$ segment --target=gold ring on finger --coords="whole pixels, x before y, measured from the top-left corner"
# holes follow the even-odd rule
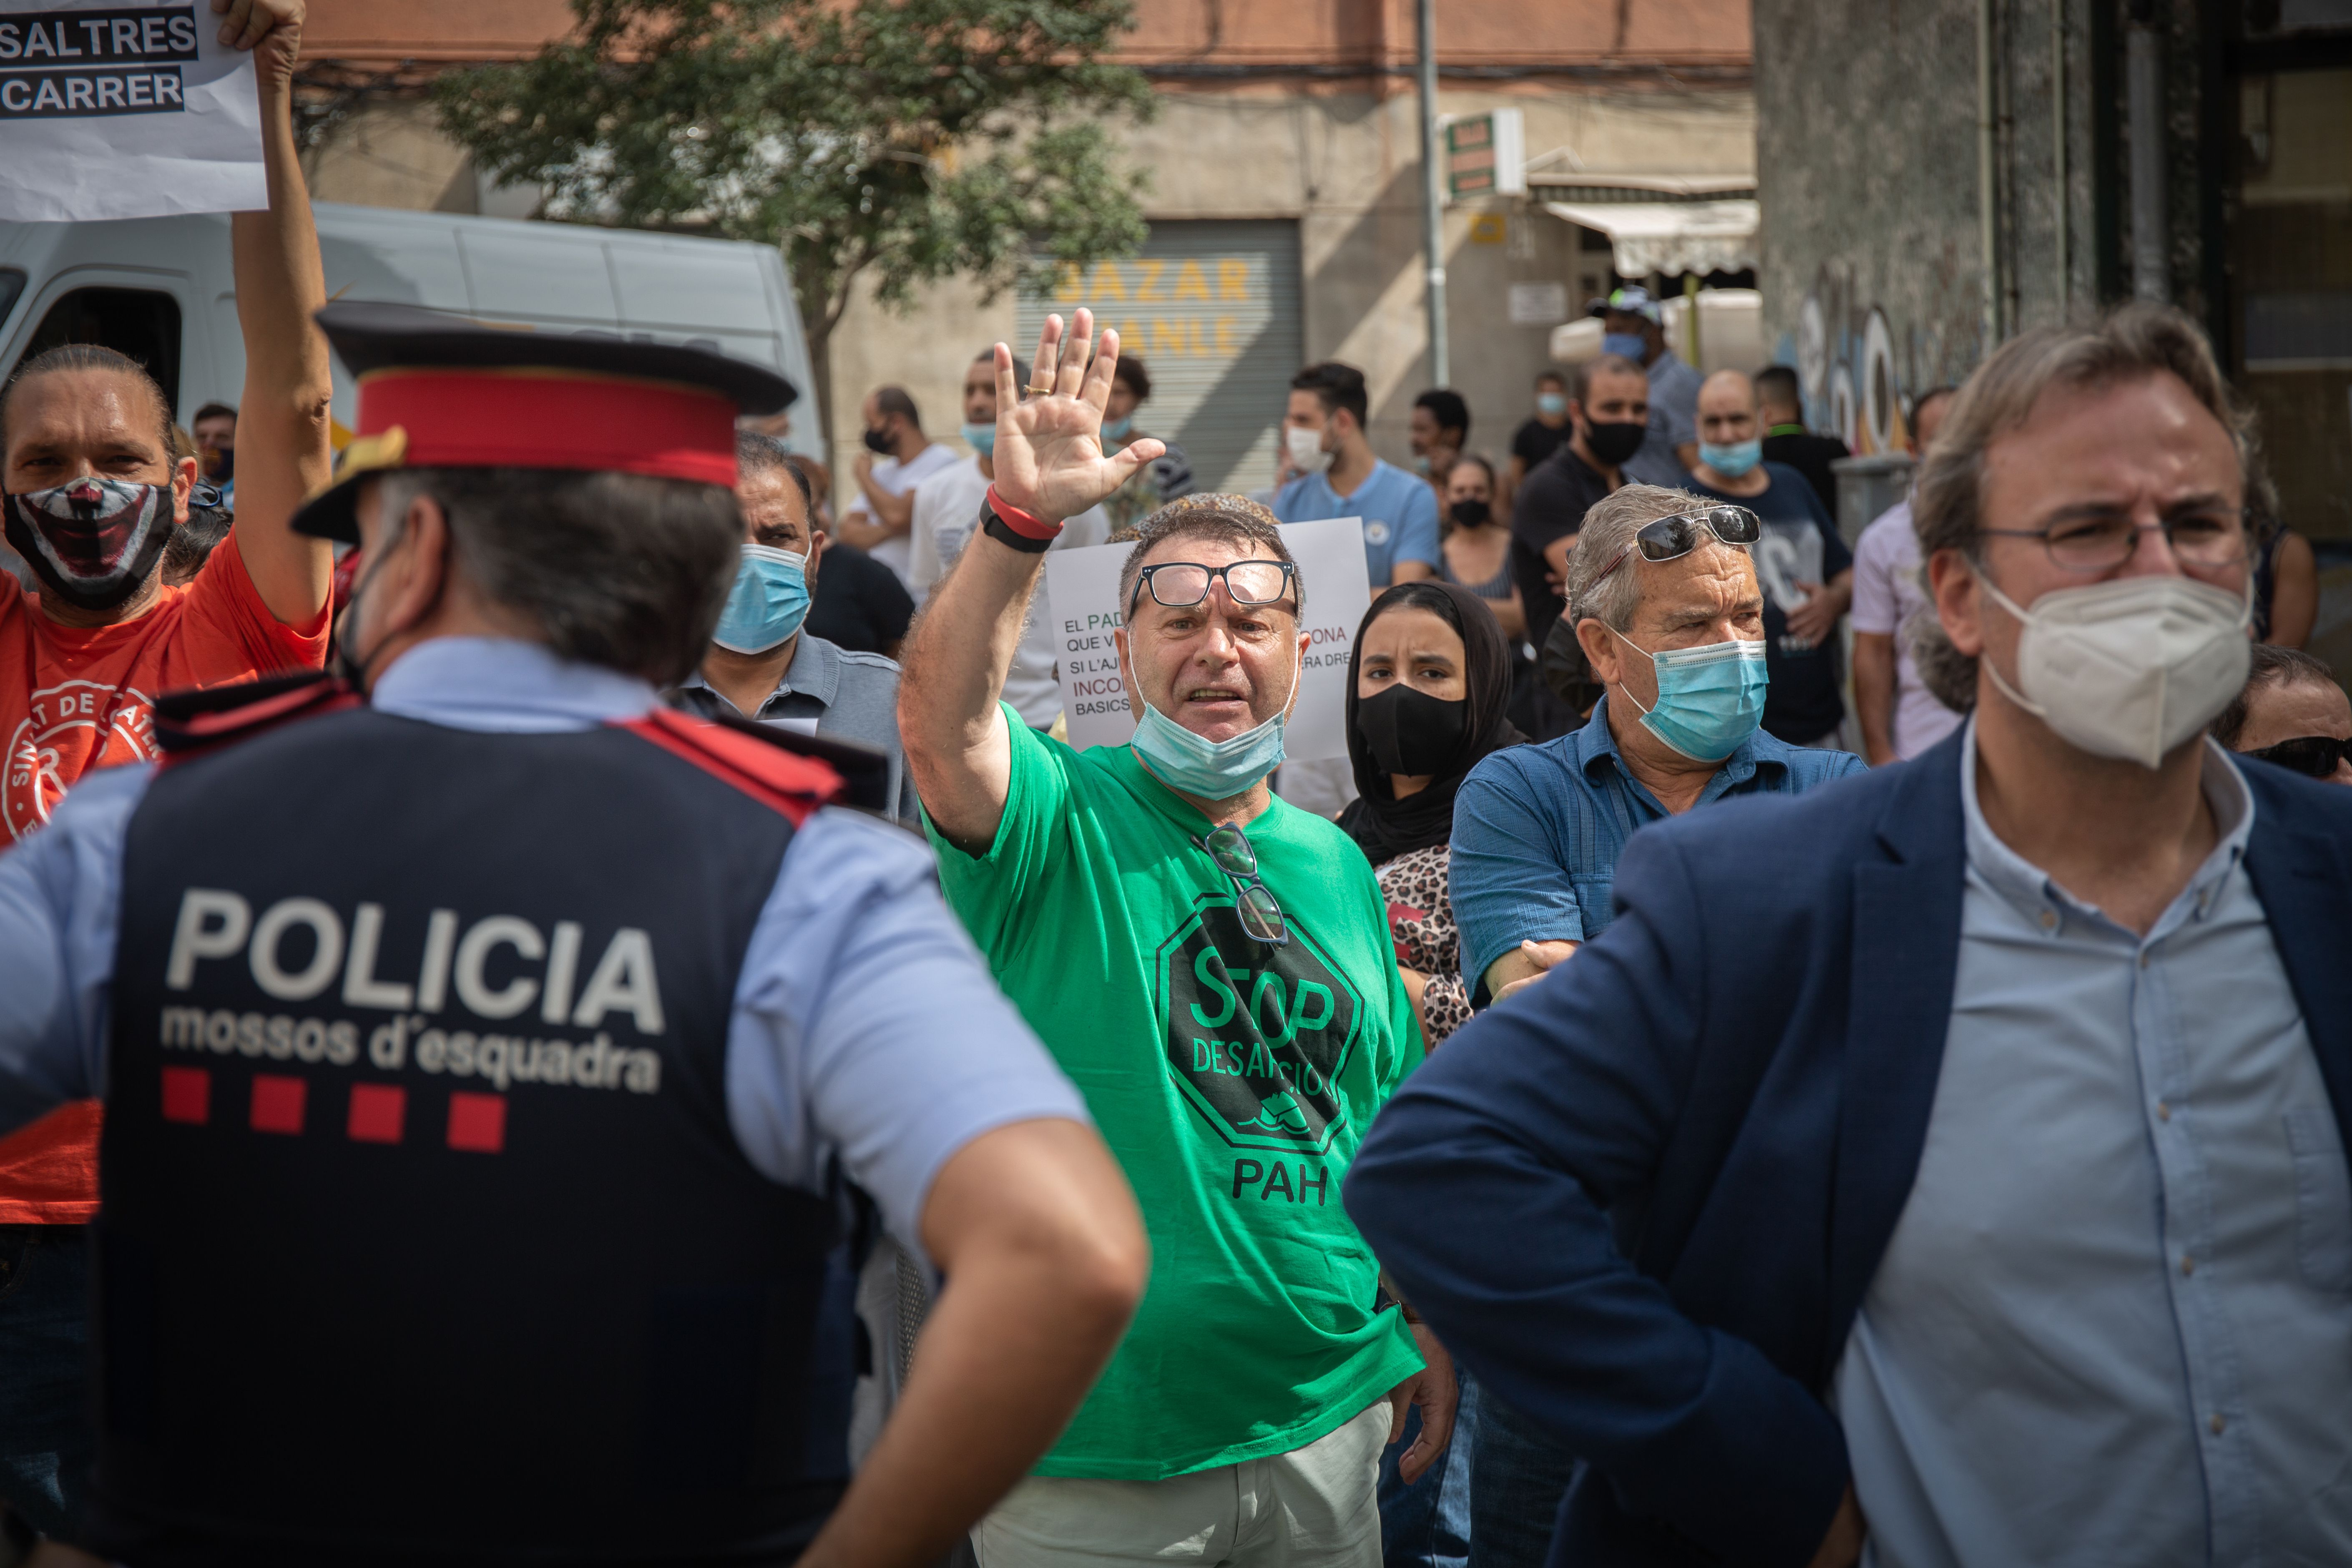
[[[1051,395],[1055,390],[1051,384],[1031,384],[1024,389],[1030,395]]]

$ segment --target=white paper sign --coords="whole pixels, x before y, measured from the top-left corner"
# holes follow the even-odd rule
[[[1299,698],[1285,730],[1285,756],[1304,761],[1345,756],[1345,698],[1351,642],[1370,599],[1360,520],[1352,518],[1285,525],[1284,539],[1297,561],[1306,593],[1306,628],[1313,639],[1304,660]],[[1131,544],[1114,544],[1050,552],[1045,561],[1046,587],[1071,746],[1080,749],[1129,742],[1137,725],[1122,679],[1111,633],[1121,625],[1118,578]]]
[[[205,4],[139,4],[115,0],[0,0],[0,222],[81,221],[264,208],[268,203],[253,56],[217,43],[221,21]]]

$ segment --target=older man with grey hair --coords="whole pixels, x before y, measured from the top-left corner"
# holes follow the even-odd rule
[[[1454,810],[1449,889],[1462,933],[1463,972],[1497,997],[1528,984],[1610,923],[1615,866],[1630,834],[1645,825],[1732,795],[1798,792],[1865,768],[1858,757],[1785,744],[1758,728],[1766,693],[1764,596],[1751,551],[1762,530],[1752,512],[1656,486],[1629,485],[1591,507],[1566,570],[1569,614],[1603,693],[1586,725],[1555,741],[1494,752],[1461,786]],[[1473,1531],[1482,1563],[1540,1563],[1572,1464],[1570,1455],[1533,1424],[1500,1405],[1482,1415],[1475,1436]]]

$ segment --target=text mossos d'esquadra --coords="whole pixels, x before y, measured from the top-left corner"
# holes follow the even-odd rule
[[[204,964],[243,959],[257,988],[276,1001],[312,1003],[338,985],[342,1006],[394,1015],[383,1022],[186,1005],[165,1005],[159,1025],[163,1047],[352,1066],[360,1058],[360,1030],[372,1023],[365,1047],[371,1065],[383,1071],[418,1070],[484,1078],[501,1092],[517,1080],[656,1093],[661,1066],[657,1052],[615,1045],[601,1026],[625,1017],[640,1036],[661,1036],[665,1023],[651,941],[645,930],[615,929],[582,983],[584,926],[560,920],[548,933],[520,917],[498,913],[464,924],[456,910],[434,910],[425,922],[421,962],[414,980],[377,973],[386,919],[383,905],[360,902],[349,922],[325,900],[299,896],[278,900],[256,917],[247,900],[232,890],[194,888],[184,890],[165,968],[166,991],[194,990]],[[451,1001],[485,1026],[531,1017],[507,1029],[445,1027],[437,1021]],[[529,1035],[531,1024],[596,1032],[586,1040]],[[309,932],[308,955],[289,970],[285,957],[297,927]]]

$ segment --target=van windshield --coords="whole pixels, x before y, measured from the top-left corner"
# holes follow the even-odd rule
[[[10,268],[0,268],[0,328],[4,328],[17,300],[25,290],[28,274],[21,269]]]

